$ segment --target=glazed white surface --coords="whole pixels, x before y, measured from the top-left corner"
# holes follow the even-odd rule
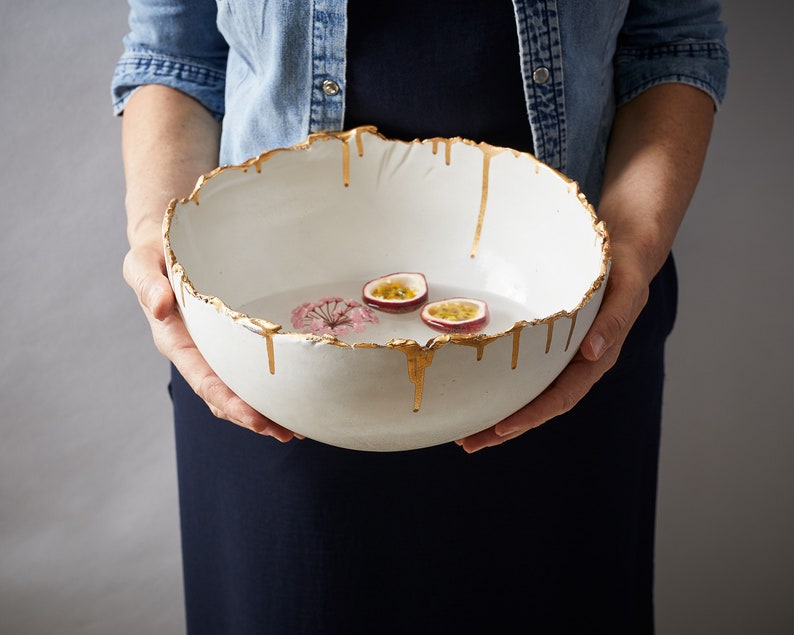
[[[455,139],[407,143],[387,140],[368,128],[312,138],[304,147],[267,154],[245,165],[221,169],[204,180],[191,201],[179,202],[166,219],[165,237],[172,282],[192,338],[215,371],[241,397],[265,415],[300,434],[335,446],[377,451],[405,450],[451,441],[486,428],[520,408],[540,393],[571,359],[596,313],[608,268],[608,241],[603,228],[575,185],[530,155]],[[473,336],[441,335],[421,322],[418,312],[396,316],[376,311],[380,320],[333,336],[306,335],[289,322],[294,307],[332,295],[362,302],[361,285],[378,276],[400,271],[416,271],[426,275],[431,301],[455,295],[485,299],[495,309],[486,330]]]

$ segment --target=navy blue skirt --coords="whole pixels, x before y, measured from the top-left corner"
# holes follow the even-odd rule
[[[368,453],[335,448],[307,440],[282,444],[215,418],[175,371],[172,381],[177,447],[187,619],[190,635],[255,635],[511,633],[650,633],[653,628],[652,597],[655,502],[665,339],[674,321],[677,279],[670,259],[653,283],[648,304],[628,338],[618,363],[573,411],[499,447],[469,455],[454,444],[398,453]],[[374,124],[395,137],[458,135],[531,151],[531,139],[523,97],[511,3],[474,0],[452,2],[442,29],[431,13],[436,4],[412,0],[382,5],[352,1],[348,4],[349,30],[346,125]]]

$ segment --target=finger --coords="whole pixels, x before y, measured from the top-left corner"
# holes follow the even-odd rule
[[[648,298],[648,285],[644,282],[638,269],[631,267],[615,267],[608,283],[600,310],[574,358],[556,379],[537,397],[525,407],[488,429],[460,440],[459,444],[467,453],[503,443],[545,423],[555,417],[570,411],[617,360],[622,345]]]
[[[198,396],[205,402],[216,417],[224,419],[258,433],[274,437],[283,442],[288,441],[294,437],[292,432],[269,419],[254,409],[233,392],[215,373],[198,350],[188,332],[177,310],[175,309],[168,317],[160,321],[150,320],[155,344],[160,352],[170,360]]]
[[[123,277],[136,294],[149,322],[155,344],[160,353],[170,360],[198,396],[205,401],[213,414],[261,434],[272,436],[281,441],[288,441],[294,437],[292,432],[265,417],[242,400],[217,376],[200,353],[188,332],[178,311],[170,284],[164,273],[164,257],[160,249],[151,246],[131,249],[125,257],[123,265]]]
[[[214,374],[210,371],[200,377],[195,388],[196,393],[207,403],[215,416],[224,419],[262,435],[271,436],[283,442],[287,442],[293,438],[292,432],[270,420],[244,402]]]
[[[488,447],[501,444],[543,424],[573,408],[612,364],[612,360],[604,358],[598,362],[591,362],[578,354],[552,384],[530,403],[495,425],[486,430],[461,440],[461,446],[469,453]]]
[[[620,351],[620,345],[614,345],[596,361],[590,361],[580,351],[562,372],[543,392],[527,405],[487,430],[461,440],[461,446],[469,453],[488,447],[495,446],[517,437],[571,410],[589,391],[593,386],[615,363]]]

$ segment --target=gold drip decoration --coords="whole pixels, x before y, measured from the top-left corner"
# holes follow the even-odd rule
[[[517,367],[520,348],[520,338],[523,327],[518,324],[516,324],[511,330],[513,334],[512,356],[511,361],[511,369],[515,370]]]
[[[568,336],[565,347],[565,353],[569,350],[570,345],[575,328],[578,314],[578,310],[572,314],[571,318],[571,322]]]
[[[545,353],[548,354],[550,350],[552,342],[555,319],[551,319],[546,322],[547,324],[547,338],[545,350]]]
[[[564,350],[569,350],[575,328],[578,311],[587,304],[604,283],[611,258],[611,250],[605,224],[597,218],[595,211],[575,182],[561,175],[568,183],[569,191],[574,192],[592,216],[596,242],[602,243],[602,259],[601,272],[575,308],[570,312],[564,311],[539,320],[516,322],[510,329],[491,335],[440,335],[421,345],[412,340],[392,340],[384,344],[368,343],[348,344],[331,335],[317,336],[282,330],[281,325],[236,311],[214,296],[204,295],[197,291],[171,248],[169,232],[177,204],[198,203],[200,190],[209,180],[224,171],[235,170],[246,172],[253,166],[259,174],[263,164],[280,152],[309,149],[316,141],[336,139],[342,142],[343,183],[347,187],[350,182],[350,165],[349,140],[355,138],[358,156],[364,156],[363,135],[370,134],[384,140],[389,140],[378,133],[375,126],[362,126],[351,130],[313,134],[305,141],[292,147],[269,150],[239,165],[221,166],[199,178],[194,189],[187,198],[172,199],[165,213],[163,223],[163,236],[169,276],[174,286],[178,285],[182,308],[186,306],[186,294],[212,306],[219,312],[266,339],[269,374],[275,374],[276,366],[274,347],[275,336],[288,337],[347,348],[386,348],[400,350],[406,355],[408,363],[408,379],[415,385],[413,410],[418,413],[422,401],[426,369],[431,365],[436,351],[448,343],[473,347],[477,350],[477,361],[482,360],[486,346],[497,339],[513,334],[511,368],[515,369],[518,363],[521,334],[525,327],[547,324],[546,353],[551,349],[555,320],[565,317],[572,321]],[[476,229],[470,256],[475,257],[479,247],[487,205],[490,164],[490,159],[507,149],[457,138],[438,138],[402,143],[432,143],[432,153],[437,155],[439,143],[445,144],[445,165],[451,163],[451,147],[455,142],[479,147],[483,154],[481,197]],[[539,173],[543,166],[533,156],[535,173]],[[518,157],[526,154],[511,149],[512,154]]]
[[[431,365],[436,350],[443,345],[442,341],[444,336],[435,339],[434,341],[438,346],[431,345],[427,347],[423,347],[413,340],[391,340],[386,347],[399,350],[406,355],[408,364],[408,377],[410,382],[414,384],[414,395],[413,412],[419,412],[422,402],[426,369]]]

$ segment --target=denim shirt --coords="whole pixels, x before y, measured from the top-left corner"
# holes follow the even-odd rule
[[[141,85],[153,83],[171,86],[197,99],[223,124],[220,163],[239,163],[265,150],[299,143],[311,133],[341,129],[344,123],[346,66],[346,1],[337,0],[130,0],[130,33],[124,38],[125,50],[117,64],[112,84],[115,114],[122,113],[128,97]],[[595,203],[600,191],[607,141],[615,110],[651,86],[666,82],[683,82],[707,92],[718,106],[725,94],[728,63],[724,26],[719,20],[720,8],[718,0],[513,0],[527,109],[536,157],[580,183],[586,195]]]

